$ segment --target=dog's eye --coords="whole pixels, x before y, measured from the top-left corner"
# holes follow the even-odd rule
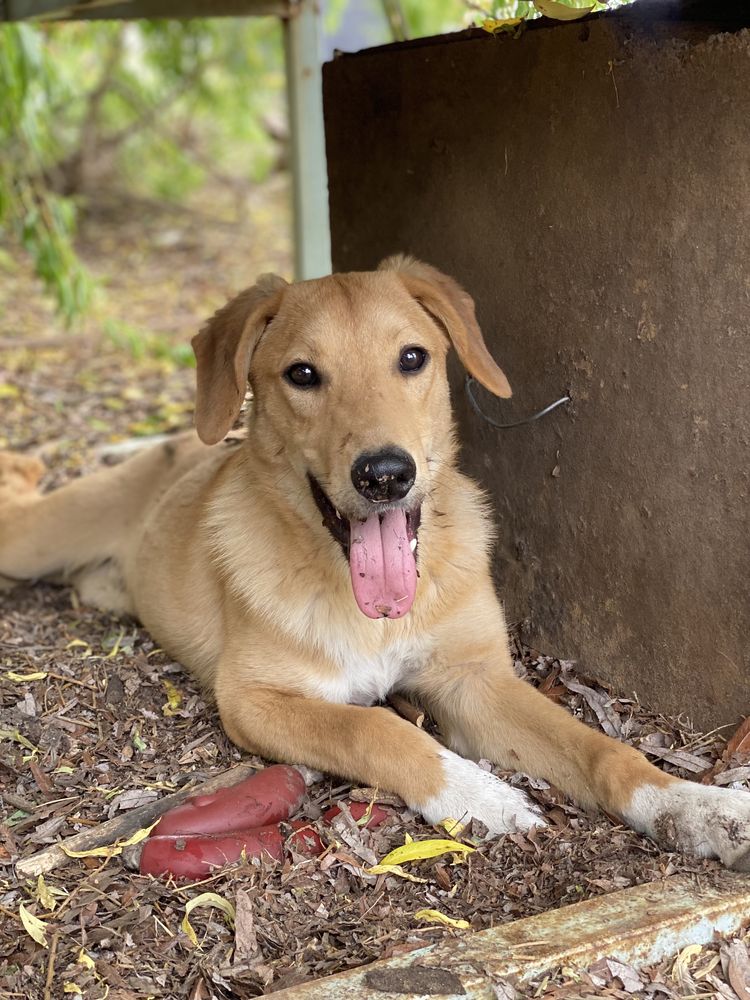
[[[293,364],[286,370],[285,375],[286,380],[296,387],[306,389],[314,387],[320,383],[320,378],[316,370],[312,365],[303,362]]]
[[[419,371],[424,365],[428,356],[426,351],[420,347],[412,346],[406,348],[401,352],[399,360],[399,367],[402,372],[407,373],[411,373]]]

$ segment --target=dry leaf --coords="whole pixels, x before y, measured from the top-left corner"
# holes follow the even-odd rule
[[[728,741],[725,753],[726,757],[739,753],[750,754],[750,717],[746,717],[735,731]]]
[[[475,848],[454,840],[434,839],[415,841],[410,840],[404,845],[391,851],[381,860],[380,865],[397,865],[427,859],[445,854],[466,855],[473,852]]]
[[[90,970],[95,969],[95,963],[91,957],[82,949],[81,949],[76,959],[77,963],[82,965],[86,968]]]
[[[175,685],[168,679],[163,679],[162,683],[165,689],[168,701],[162,707],[162,712],[164,716],[168,717],[176,715],[181,709],[183,701],[183,695]]]
[[[192,899],[186,904],[185,915],[181,923],[181,928],[195,947],[200,947],[196,933],[189,920],[189,915],[195,908],[207,906],[219,908],[226,916],[231,927],[235,924],[236,910],[232,903],[215,893],[211,892],[205,892]]]
[[[24,928],[33,940],[45,948],[49,947],[46,935],[47,925],[40,919],[28,911],[22,902],[19,907],[19,914]]]
[[[429,879],[415,876],[408,872],[399,865],[391,864],[386,864],[380,863],[364,869],[365,873],[374,875],[389,874],[417,883],[427,883]]]
[[[435,909],[421,909],[414,914],[415,919],[427,921],[427,922],[438,923],[460,929],[470,929],[470,923],[463,919],[455,919]]]
[[[26,674],[22,674],[12,671],[7,671],[5,674],[6,678],[14,682],[19,683],[35,681],[44,679],[49,675],[44,671],[38,671]]]
[[[236,894],[235,909],[235,943],[234,964],[240,964],[246,962],[257,954],[259,946],[254,924],[252,900],[247,890],[239,889]]]
[[[750,958],[747,947],[742,940],[736,939],[729,942],[722,950],[726,955],[728,962],[727,977],[740,1000],[750,1000]]]
[[[56,902],[45,881],[43,875],[38,876],[35,898],[50,912],[55,910]]]
[[[691,961],[703,951],[702,946],[697,944],[686,946],[676,957],[671,970],[671,975],[680,986],[694,992],[695,990],[695,983],[689,969]]]
[[[114,844],[96,847],[81,851],[76,851],[66,847],[64,843],[58,844],[64,853],[73,858],[100,857],[114,857],[122,854],[122,849],[139,843],[147,837],[157,824],[158,821],[148,827],[139,830],[126,840],[118,840]]]

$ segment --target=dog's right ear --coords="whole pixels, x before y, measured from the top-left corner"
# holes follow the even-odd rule
[[[191,341],[197,363],[197,387],[195,411],[195,422],[198,435],[205,444],[215,444],[222,440],[231,428],[239,415],[245,395],[251,357],[266,327],[278,311],[287,282],[277,275],[267,274],[261,276],[254,286],[243,291],[214,314]]]

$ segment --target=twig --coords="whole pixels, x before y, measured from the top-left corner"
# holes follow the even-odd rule
[[[44,1000],[51,1000],[52,994],[52,983],[54,972],[55,959],[59,938],[59,932],[55,932],[52,937],[47,966],[47,973],[45,983],[43,996]]]
[[[258,769],[246,761],[213,777],[201,785],[193,785],[120,815],[97,826],[83,831],[68,838],[61,843],[70,850],[79,852],[112,845],[119,840],[127,839],[139,830],[151,825],[167,811],[196,793],[208,794],[241,781]],[[16,865],[16,872],[19,878],[35,877],[66,865],[72,860],[58,843],[20,861]]]
[[[423,728],[425,717],[425,712],[421,709],[410,702],[405,698],[397,694],[390,694],[387,699],[389,705],[400,715],[418,728]]]

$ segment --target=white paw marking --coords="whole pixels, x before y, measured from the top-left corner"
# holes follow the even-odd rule
[[[546,826],[536,807],[524,792],[509,785],[472,762],[446,749],[439,752],[444,765],[445,783],[442,791],[427,802],[417,807],[428,823],[437,823],[449,817],[464,822],[473,817],[484,823],[493,835],[528,830],[531,826]]]
[[[750,792],[695,784],[683,780],[679,780],[663,788],[652,785],[641,786],[634,794],[624,817],[633,827],[652,836],[658,841],[687,853],[705,857],[718,857],[725,865],[744,871],[750,870]]]

